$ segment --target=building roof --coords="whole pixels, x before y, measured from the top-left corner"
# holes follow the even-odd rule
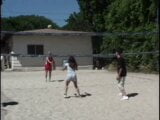
[[[55,36],[59,35],[59,36],[76,35],[81,36],[79,35],[92,36],[97,36],[110,35],[108,36],[112,35],[125,36],[132,35],[136,36],[134,35],[141,35],[139,36],[143,35],[158,34],[158,32],[157,31],[149,32],[148,31],[142,32],[113,32],[115,33],[108,32],[91,32],[75,31],[63,30],[51,29],[47,28],[49,29],[44,29],[30,30],[17,32],[13,31],[1,31],[1,39],[5,34],[10,35],[45,35],[43,36],[47,35],[46,36],[52,35],[50,36]]]
[[[55,29],[37,29],[35,30],[29,30],[25,31],[15,32],[4,31],[4,33],[9,33],[15,35],[48,35],[46,36],[50,35],[52,36],[61,35],[83,35],[92,36],[96,33],[92,32],[89,32],[75,31],[59,30]]]
[[[20,31],[19,34],[20,32],[23,33],[21,32],[25,33],[23,32],[30,33],[85,33],[87,32],[77,31],[73,31],[63,30],[51,29],[47,28],[49,29],[38,29],[34,30]]]

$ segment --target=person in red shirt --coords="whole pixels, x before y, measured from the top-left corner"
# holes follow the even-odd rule
[[[52,69],[52,67],[54,71],[55,69],[55,62],[52,56],[51,52],[47,52],[50,54],[46,57],[45,66],[45,75],[46,81],[47,83],[48,72],[49,74],[49,81],[51,81],[51,77]]]

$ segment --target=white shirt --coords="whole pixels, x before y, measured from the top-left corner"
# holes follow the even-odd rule
[[[67,67],[67,75],[69,76],[72,75],[70,76],[75,76],[76,75],[76,71],[69,66],[69,63],[65,63],[65,67]]]

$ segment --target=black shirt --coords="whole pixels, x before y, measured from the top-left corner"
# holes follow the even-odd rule
[[[120,75],[122,77],[127,75],[126,64],[125,59],[121,57],[119,58],[117,58],[117,71],[119,74],[119,70],[122,69],[122,71]]]

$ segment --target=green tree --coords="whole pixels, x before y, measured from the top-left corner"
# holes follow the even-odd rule
[[[47,28],[48,25],[52,25],[52,27],[58,29],[59,27],[59,26],[50,20],[42,16],[28,15],[19,15],[21,16],[12,17],[2,18],[2,30],[9,31],[22,31],[26,30],[41,29]]]
[[[77,0],[80,7],[80,12],[78,13],[74,13],[69,17],[68,22],[66,29],[75,30],[89,31],[102,32],[110,32],[115,34],[104,36],[98,37],[93,37],[93,48],[95,52],[93,53],[103,53],[105,54],[114,52],[112,51],[118,47],[119,47],[123,48],[125,52],[139,52],[154,51],[159,50],[159,45],[158,47],[159,41],[156,34],[149,35],[145,34],[140,36],[135,36],[131,35],[125,36],[116,34],[118,32],[146,32],[146,31],[150,32],[157,31],[156,21],[157,17],[157,9],[158,1],[156,0],[100,0]],[[127,57],[128,61],[128,66],[133,70],[140,69],[144,67],[142,66],[149,66],[144,68],[146,68],[151,70],[155,70],[155,61],[157,61],[159,56],[157,55],[135,55],[137,56],[132,55]],[[99,49],[100,47],[101,45],[101,49]]]
[[[79,13],[72,13],[66,21],[67,23],[67,25],[63,26],[62,29],[72,30],[79,31],[92,31],[91,28],[90,23],[89,25],[88,21],[86,21],[83,17],[83,16],[81,12]]]
[[[104,15],[107,11],[107,9],[110,3],[110,0],[77,0],[80,7],[80,9],[83,14],[83,18],[89,22],[87,23],[90,23],[92,30],[93,31],[100,32],[105,31],[105,20]]]
[[[78,13],[74,13],[70,15],[69,19],[67,19],[68,24],[64,27],[67,29],[79,30],[90,31],[100,32],[105,31],[105,22],[104,15],[106,12],[108,6],[110,2],[108,1],[110,0],[77,0],[78,3],[80,8],[80,12]]]
[[[150,32],[153,31],[157,31],[156,23],[156,19],[157,15],[156,16],[157,10],[156,1],[154,0],[114,0],[111,4],[108,9],[109,12],[106,13],[104,17],[105,17],[105,28],[107,31],[115,33],[116,32],[142,32],[146,31]],[[108,36],[104,37],[104,41],[101,47],[103,52],[111,52],[113,48],[115,48],[119,46],[125,50],[125,52],[140,52],[151,51],[155,51],[159,49],[159,48],[155,45],[159,43],[158,39],[155,34],[151,35],[148,35],[144,34],[144,35],[137,37],[139,36],[131,36],[133,35],[127,36],[120,36],[116,35],[108,37]],[[129,67],[132,70],[137,70],[142,68],[150,70],[156,70],[156,66],[154,66],[157,59],[156,55],[132,55],[127,58]]]

